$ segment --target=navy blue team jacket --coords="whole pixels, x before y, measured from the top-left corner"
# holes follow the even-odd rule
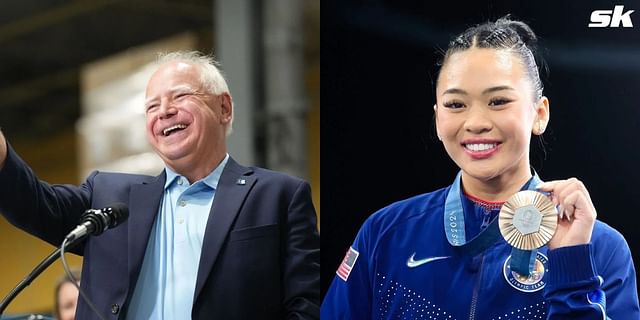
[[[591,244],[548,250],[545,246],[538,251],[535,271],[527,278],[511,271],[509,262],[511,247],[502,239],[475,257],[470,257],[448,243],[443,226],[445,200],[449,187],[392,204],[369,217],[360,230],[353,244],[349,249],[323,302],[321,309],[321,319],[599,319],[640,319],[634,267],[629,247],[621,234],[603,222],[595,221]],[[478,233],[482,213],[465,197],[465,224],[469,227],[468,233]]]

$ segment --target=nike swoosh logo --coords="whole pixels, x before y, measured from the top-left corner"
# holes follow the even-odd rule
[[[407,261],[407,266],[410,268],[418,267],[418,266],[435,261],[446,259],[450,258],[450,256],[442,256],[430,257],[418,260],[414,260],[415,255],[415,251],[409,258]]]

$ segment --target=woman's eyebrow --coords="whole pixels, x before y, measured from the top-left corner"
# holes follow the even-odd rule
[[[515,90],[513,87],[505,85],[501,86],[499,86],[491,87],[486,89],[481,93],[484,95],[490,93],[497,92],[495,91],[510,90]]]
[[[502,85],[500,86],[496,86],[488,88],[482,91],[483,95],[494,92],[498,91],[507,90],[516,90],[512,87],[507,85]],[[451,88],[444,91],[443,94],[455,94],[468,95],[468,94],[465,90],[457,88]]]
[[[468,95],[468,93],[464,90],[457,88],[451,88],[444,91],[443,94],[455,94]]]

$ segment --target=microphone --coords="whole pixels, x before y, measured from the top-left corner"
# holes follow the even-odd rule
[[[85,211],[82,217],[81,224],[68,234],[63,242],[63,244],[47,257],[28,275],[0,301],[0,318],[11,301],[38,276],[58,258],[62,256],[62,261],[67,273],[68,267],[63,256],[66,249],[71,249],[80,243],[77,240],[87,235],[99,235],[108,229],[118,225],[128,218],[129,213],[127,205],[123,203],[115,203],[110,206],[102,209],[90,209]],[[91,302],[85,295],[83,291],[79,289],[80,293],[87,302],[90,308],[97,314],[100,319],[104,319]]]
[[[115,203],[110,206],[102,209],[89,209],[84,212],[80,224],[66,236],[66,241],[72,241],[83,237],[87,235],[99,235],[108,229],[115,227],[125,221],[128,217],[129,213],[127,205],[123,203]]]

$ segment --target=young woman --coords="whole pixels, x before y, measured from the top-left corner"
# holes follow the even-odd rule
[[[547,319],[636,319],[640,317],[634,268],[628,245],[620,233],[595,218],[597,214],[585,185],[576,178],[542,182],[529,165],[530,136],[543,134],[549,120],[549,100],[542,95],[542,86],[534,56],[536,36],[525,23],[504,18],[471,28],[452,40],[445,54],[436,87],[437,102],[434,108],[438,136],[452,160],[459,166],[460,172],[449,187],[392,204],[373,215],[365,222],[347,253],[325,298],[321,311],[322,319]],[[520,190],[536,190],[548,196],[557,209],[557,229],[548,243],[537,250],[529,251],[525,259],[496,232],[498,215],[504,202]]]

